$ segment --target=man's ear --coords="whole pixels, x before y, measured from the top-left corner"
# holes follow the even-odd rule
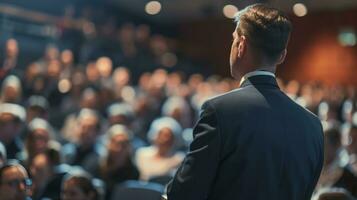
[[[280,56],[277,62],[277,65],[281,64],[285,59],[285,58],[287,54],[287,49],[284,49],[280,55]]]
[[[240,36],[239,38],[239,42],[237,43],[238,47],[238,57],[242,57],[244,55],[246,48],[246,40],[245,36]]]

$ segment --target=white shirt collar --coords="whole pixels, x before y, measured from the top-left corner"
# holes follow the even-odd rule
[[[271,72],[268,71],[256,70],[257,71],[253,71],[246,74],[242,77],[240,81],[240,85],[247,79],[251,77],[260,75],[271,76],[275,78],[275,74]]]

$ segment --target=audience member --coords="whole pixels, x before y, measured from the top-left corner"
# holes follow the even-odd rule
[[[148,138],[151,142],[151,146],[147,147],[140,148],[137,150],[135,159],[140,172],[140,178],[143,180],[147,180],[153,177],[160,176],[168,175],[174,172],[174,171],[182,161],[184,156],[183,153],[178,152],[175,148],[179,142],[182,129],[178,122],[172,118],[167,117],[163,117],[153,121],[148,134]]]
[[[100,157],[102,156],[102,144],[98,140],[100,133],[100,119],[96,111],[89,109],[85,108],[80,111],[77,122],[77,130],[73,130],[72,134],[76,134],[77,141],[74,143],[69,143],[62,147],[62,151],[65,163],[72,165],[77,165],[82,167],[90,173],[94,173],[98,170]]]
[[[139,179],[139,172],[137,168],[134,164],[132,160],[132,147],[131,142],[133,135],[129,129],[122,125],[117,124],[110,127],[107,133],[108,140],[107,149],[107,154],[103,161],[101,166],[99,175],[106,184],[107,191],[106,192],[106,197],[110,197],[112,189],[115,185],[127,180],[135,180]]]
[[[1,167],[0,168],[0,194],[1,200],[27,200],[27,199],[31,194],[31,185],[32,183],[28,176],[28,174],[24,167],[15,161],[8,161],[6,164]]]
[[[90,175],[84,172],[79,172],[81,173],[70,174],[65,177],[62,186],[61,200],[100,200],[100,196],[92,181],[92,179]]]
[[[23,142],[20,137],[20,132],[23,127],[23,122],[25,119],[25,115],[26,115],[25,111],[23,107],[19,105],[10,103],[0,103],[0,128],[1,132],[0,137],[0,141],[5,145],[7,153],[7,157],[8,159],[12,159],[16,158],[17,154],[23,149]]]
[[[324,155],[325,159],[324,162],[324,166],[321,173],[320,178],[315,189],[318,190],[321,188],[332,187],[338,187],[343,188],[350,192],[353,196],[357,197],[357,177],[355,173],[351,168],[347,161],[347,162],[343,160],[343,157],[346,152],[343,149],[341,143],[341,134],[338,128],[333,127],[325,131],[325,138],[324,136],[325,144],[325,150]]]

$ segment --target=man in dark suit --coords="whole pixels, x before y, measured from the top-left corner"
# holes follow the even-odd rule
[[[320,121],[317,117],[294,102],[279,89],[274,74],[277,65],[283,62],[290,33],[291,25],[288,19],[279,11],[261,4],[255,4],[239,12],[237,16],[237,27],[233,34],[234,40],[231,49],[230,63],[232,76],[237,79],[241,77],[241,85],[238,89],[206,101],[202,108],[202,112],[193,132],[194,138],[187,155],[168,187],[167,200],[310,200],[314,188],[319,176],[323,162],[323,133]]]

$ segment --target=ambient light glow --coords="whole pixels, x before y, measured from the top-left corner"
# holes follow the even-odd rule
[[[305,5],[301,3],[298,3],[293,6],[293,11],[296,16],[301,17],[305,16],[306,15],[308,11],[307,12],[307,7]]]
[[[146,4],[145,9],[146,13],[151,14],[149,15],[154,15],[158,14],[161,10],[162,7],[160,2],[156,1],[151,1]]]
[[[238,8],[236,6],[232,5],[226,5],[225,7],[224,5],[223,12],[224,16],[230,19],[233,19],[235,15],[238,11]]]

